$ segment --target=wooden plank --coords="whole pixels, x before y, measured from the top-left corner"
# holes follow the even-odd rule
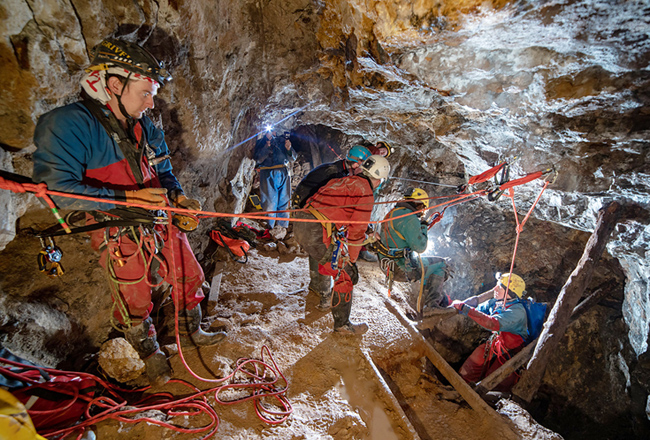
[[[210,286],[210,292],[209,290],[207,309],[208,315],[211,315],[215,308],[217,307],[219,295],[222,276],[222,273],[217,273],[212,279]]]
[[[484,416],[492,424],[494,438],[500,438],[505,440],[518,439],[519,437],[500,415],[483,400],[470,386],[446,361],[437,351],[433,346],[429,344],[412,323],[390,299],[384,297],[384,302],[388,310],[396,316],[412,337],[412,341],[420,347],[426,356],[440,372],[459,393],[468,404],[476,411]]]
[[[387,398],[391,403],[393,409],[399,417],[401,421],[405,426],[412,439],[416,440],[420,440],[420,437],[408,418],[399,402],[384,379],[379,370],[368,353],[362,351],[364,357],[372,369],[376,377],[378,383],[385,398]]]
[[[488,376],[476,384],[475,391],[480,395],[484,395],[489,391],[490,391],[523,365],[528,362],[535,348],[537,339],[528,345]]]
[[[612,202],[600,211],[595,229],[586,245],[581,259],[563,287],[545,324],[531,359],[527,365],[527,369],[513,389],[513,394],[523,402],[530,402],[539,388],[550,357],[554,353],[570,322],[570,317],[581,296],[591,280],[595,265],[604,250],[609,237],[614,229],[622,211],[621,206],[616,202]]]
[[[458,314],[458,311],[454,308],[444,308],[433,310],[432,315],[425,318],[415,324],[419,330],[432,329],[443,320],[450,317]]]

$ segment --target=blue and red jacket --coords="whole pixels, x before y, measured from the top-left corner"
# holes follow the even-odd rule
[[[169,193],[182,193],[182,188],[172,171],[171,163],[168,158],[153,166],[149,165],[145,154],[141,155],[140,168],[143,182],[138,182],[123,152],[118,144],[102,124],[81,101],[66,106],[57,108],[41,116],[35,129],[34,140],[37,150],[33,155],[34,167],[33,180],[38,183],[45,182],[50,190],[108,199],[125,200],[125,190],[136,190],[146,187],[166,188]],[[161,158],[169,154],[163,131],[154,126],[149,117],[143,116],[135,127],[136,137],[144,136],[144,141],[149,145],[154,157]],[[109,210],[115,208],[115,204],[94,202],[69,198],[55,197],[56,202],[60,208],[80,210]],[[111,116],[110,110],[102,105],[101,112],[107,117]],[[132,149],[144,148],[143,142],[141,147],[133,141]]]

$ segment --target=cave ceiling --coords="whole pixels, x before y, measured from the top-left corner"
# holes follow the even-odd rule
[[[187,192],[215,211],[241,214],[253,181],[252,148],[255,136],[267,125],[318,139],[300,150],[314,163],[334,158],[329,151],[344,151],[355,143],[389,142],[396,148],[390,180],[379,197],[382,201],[394,199],[410,180],[423,182],[433,196],[453,193],[470,178],[505,160],[510,163],[512,179],[550,168],[558,173],[541,197],[522,236],[517,266],[543,300],[553,300],[578,260],[600,209],[611,201],[640,206],[639,217],[618,223],[594,277],[596,285],[609,277],[621,281],[607,304],[583,326],[589,331],[570,333],[566,358],[551,368],[559,394],[591,417],[629,404],[630,376],[644,386],[643,404],[649,408],[650,370],[635,358],[647,355],[650,318],[649,208],[650,202],[650,5],[647,0],[496,0],[404,1],[390,0],[134,0],[4,0],[0,4],[0,169],[31,177],[34,130],[38,118],[48,110],[77,100],[78,84],[93,47],[107,36],[120,36],[143,45],[165,63],[175,78],[159,92],[151,120],[165,128],[175,172]],[[497,271],[509,264],[515,236],[511,200],[503,197],[494,203],[483,199],[451,209],[430,238],[439,252],[454,259],[457,273],[450,284],[459,292],[477,291]],[[15,271],[8,250],[31,246],[21,229],[54,221],[33,196],[0,190],[0,250],[2,254],[0,293],[24,294],[31,311],[37,297],[59,302],[57,286],[30,292],[30,281]],[[86,293],[98,287],[103,275],[76,242],[79,283],[71,309],[92,309]],[[515,188],[514,198],[520,216],[524,216],[542,189],[542,179]],[[73,321],[102,341],[108,330],[81,312]],[[43,338],[29,335],[22,339],[25,352],[45,352]],[[600,352],[587,362],[576,361],[581,349]],[[196,251],[203,248],[199,234],[189,237]],[[604,384],[598,391],[592,384],[594,376]],[[53,353],[52,359],[60,360],[67,354]],[[35,331],[30,320],[23,328]]]
[[[215,1],[41,1],[5,0],[0,7],[1,103],[2,169],[31,175],[32,134],[37,118],[44,112],[75,99],[76,87],[92,47],[108,35],[120,35],[145,45],[173,71],[174,79],[160,94],[152,118],[163,125],[172,148],[175,170],[185,185],[208,179],[209,183],[194,190],[203,201],[223,209],[236,209],[219,202],[219,193],[209,189],[226,179],[232,179],[242,158],[250,154],[250,138],[267,123],[290,130],[320,125],[350,140],[388,141],[397,147],[393,175],[457,185],[503,160],[511,161],[513,177],[552,167],[559,173],[534,212],[532,217],[577,230],[592,231],[600,208],[612,199],[649,207],[649,115],[650,7],[646,1],[560,0],[410,2],[361,0]],[[650,317],[647,246],[650,235],[647,219],[620,224],[607,249],[619,261],[627,276],[625,313],[631,329],[630,339],[638,354],[647,351],[647,328]],[[14,223],[35,203],[25,196],[10,196],[3,191],[2,247],[14,238]],[[519,188],[515,198],[524,213],[541,189],[540,181]],[[498,208],[506,211],[511,208],[503,201]]]

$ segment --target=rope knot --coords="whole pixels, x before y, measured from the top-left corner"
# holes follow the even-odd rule
[[[47,196],[47,192],[48,188],[46,183],[40,183],[35,185],[35,195],[40,198]]]

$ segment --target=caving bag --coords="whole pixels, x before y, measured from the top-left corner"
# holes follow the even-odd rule
[[[210,234],[211,239],[218,245],[226,249],[233,260],[240,263],[247,263],[247,254],[251,246],[255,248],[255,233],[249,229],[238,223],[237,227],[233,228],[230,226],[230,222],[220,219],[215,225]]]
[[[9,390],[13,396],[25,406],[32,421],[37,430],[48,428],[71,426],[82,419],[87,409],[98,390],[97,382],[93,379],[74,372],[58,371],[54,373],[48,373],[43,368],[16,356],[1,347],[0,352],[0,366],[3,370],[0,374],[0,384]],[[5,359],[21,365],[2,363]]]
[[[532,298],[519,300],[524,307],[526,314],[528,326],[528,336],[524,344],[528,344],[537,338],[541,333],[546,316],[547,304],[535,302]]]
[[[216,230],[211,230],[210,235],[211,239],[221,246],[225,248],[236,257],[245,257],[250,247],[249,243],[246,240],[230,238],[220,231]]]

